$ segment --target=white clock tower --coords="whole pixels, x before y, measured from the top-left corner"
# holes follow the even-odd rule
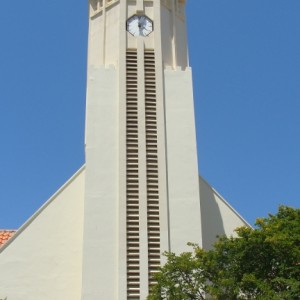
[[[191,72],[188,62],[185,17],[185,0],[105,0],[90,0],[87,95],[86,136],[86,184],[84,222],[83,287],[82,295],[84,300],[109,299],[145,299],[153,282],[152,276],[162,262],[161,253],[167,250],[178,252],[186,249],[186,242],[191,241],[202,244],[200,202]]]
[[[185,0],[89,0],[89,24],[85,146],[86,150],[86,164],[43,205],[14,235],[0,250],[0,298],[19,300],[145,300],[153,283],[153,275],[164,262],[163,251],[170,251],[178,253],[187,250],[186,242],[194,242],[208,249],[218,235],[231,235],[235,228],[247,224],[221,196],[204,180],[198,175],[198,171],[191,70],[188,59],[185,14]]]

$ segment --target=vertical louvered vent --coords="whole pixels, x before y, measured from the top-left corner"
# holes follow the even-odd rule
[[[158,166],[158,150],[157,127],[157,102],[155,72],[155,56],[153,50],[146,50],[144,54],[144,75],[145,99],[138,99],[138,73],[137,50],[127,50],[126,61],[126,169],[127,199],[126,205],[127,209],[126,213],[127,231],[127,300],[140,299],[140,247],[140,207],[139,198],[140,194],[139,177],[146,175],[147,189],[147,225],[149,288],[155,283],[153,276],[160,266],[160,231],[159,208],[159,189]],[[139,158],[138,113],[138,101],[145,101],[146,162],[146,174],[139,174]]]
[[[146,132],[146,158],[147,166],[146,170],[147,174],[147,213],[148,221],[147,219],[148,233],[148,258],[149,280],[149,289],[155,282],[152,275],[158,270],[160,263],[160,233],[159,210],[159,197],[158,172],[157,125],[157,105],[155,71],[155,56],[153,50],[146,50],[144,57],[145,79],[145,100]]]
[[[126,171],[127,197],[126,210],[127,234],[127,299],[129,300],[140,299],[140,258],[139,251],[140,247],[139,230],[139,195],[138,162],[138,97],[137,50],[127,50],[126,61]]]

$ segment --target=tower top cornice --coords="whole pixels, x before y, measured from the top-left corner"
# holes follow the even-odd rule
[[[108,8],[114,5],[115,4],[120,2],[120,0],[89,0],[89,2],[92,8],[91,17],[95,16],[104,9]],[[167,8],[172,9],[174,4],[174,8],[179,15],[183,12],[186,2],[186,0],[160,0],[162,4],[163,5]],[[152,2],[157,0],[144,0],[144,2]],[[129,3],[133,0],[127,0],[128,4]]]

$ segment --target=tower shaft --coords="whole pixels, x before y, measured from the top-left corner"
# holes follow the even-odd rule
[[[89,0],[89,35],[86,121],[86,174],[85,193],[82,300],[111,299],[145,299],[153,282],[152,276],[163,262],[162,251],[183,251],[188,241],[201,243],[201,224],[194,116],[191,71],[188,65],[184,8],[184,0]],[[127,31],[126,21],[134,15],[147,17],[153,21],[153,31],[147,36],[134,36]]]

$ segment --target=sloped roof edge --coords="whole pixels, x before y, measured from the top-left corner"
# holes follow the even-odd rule
[[[85,165],[83,165],[76,173],[59,188],[42,206],[22,225],[21,226],[15,233],[0,249],[0,255],[20,234],[44,211],[49,205],[50,205],[59,194],[77,178],[85,169]]]
[[[243,222],[248,226],[251,228],[253,228],[253,226],[248,223],[231,205],[225,200],[223,196],[214,189],[200,174],[199,176],[200,180],[201,180],[214,192],[227,207]],[[201,199],[200,200],[201,202]]]

